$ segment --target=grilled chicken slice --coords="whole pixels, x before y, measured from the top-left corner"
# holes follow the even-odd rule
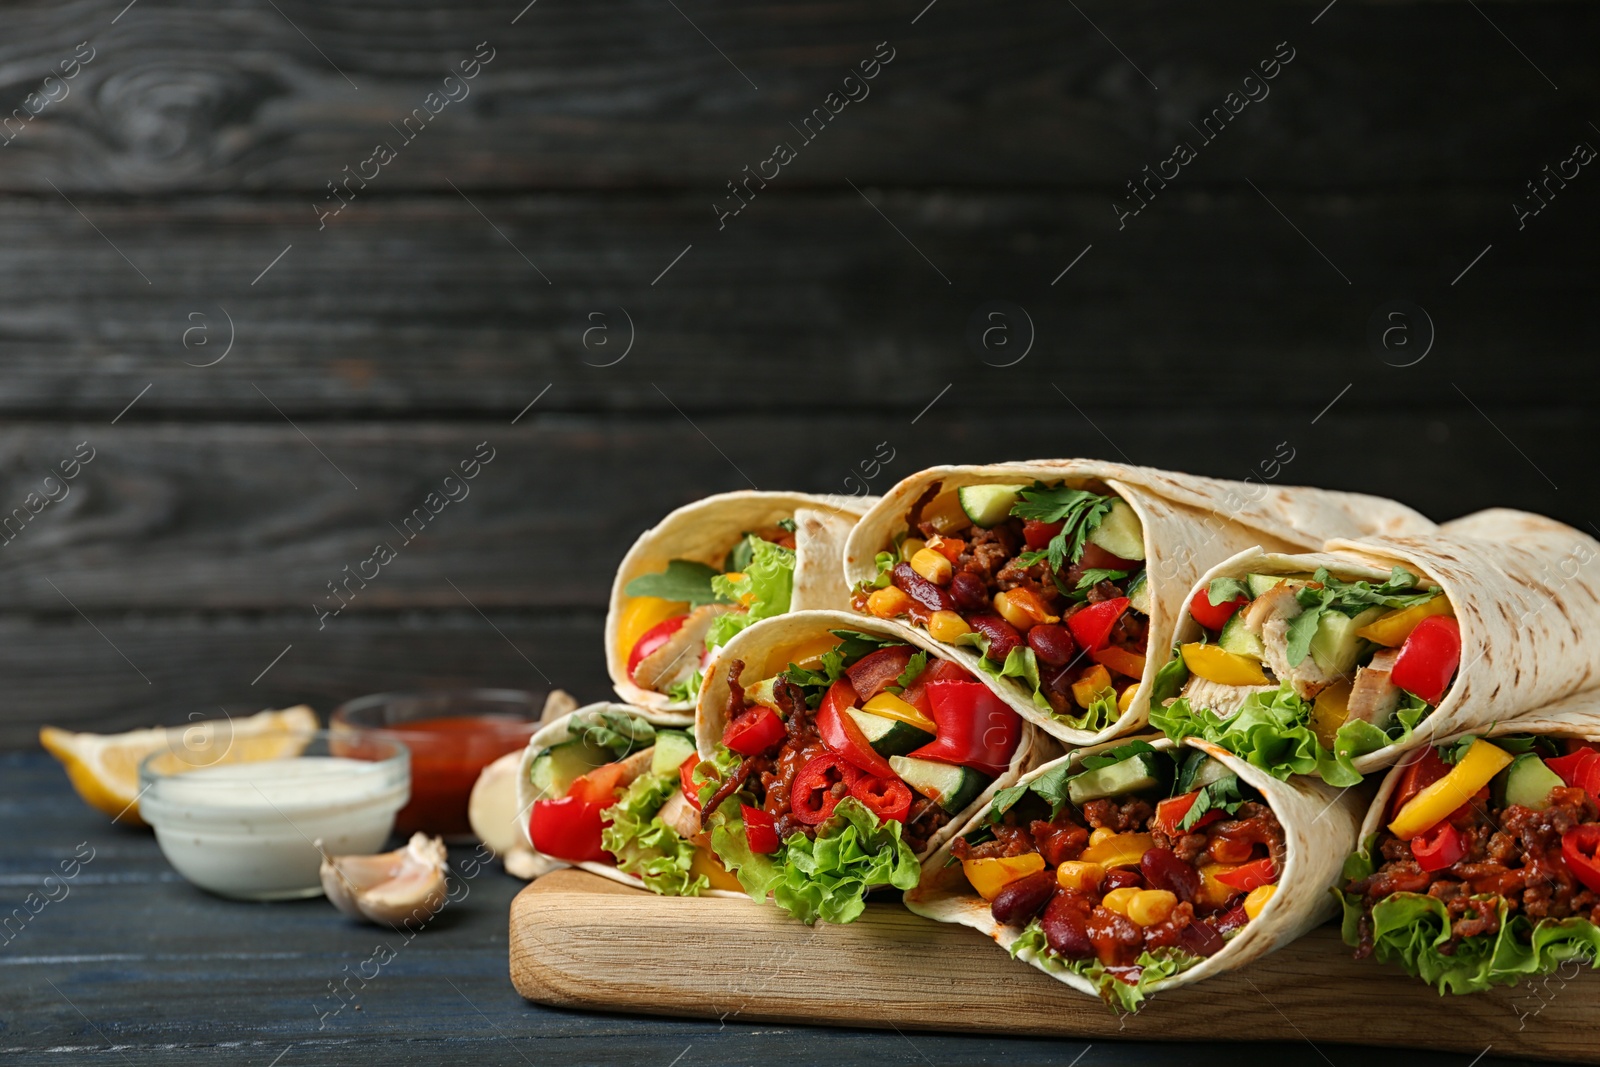
[[[1348,705],[1347,719],[1361,719],[1381,728],[1386,727],[1403,697],[1403,691],[1391,681],[1391,674],[1399,655],[1399,649],[1388,648],[1377,652],[1369,664],[1357,670]]]
[[[1339,675],[1324,669],[1308,654],[1299,664],[1290,667],[1287,655],[1287,632],[1290,622],[1304,611],[1296,598],[1297,585],[1282,581],[1255,600],[1245,609],[1244,627],[1261,638],[1264,650],[1264,662],[1281,681],[1289,682],[1303,699],[1311,700],[1321,691],[1339,679]]]
[[[690,840],[700,833],[702,828],[700,812],[688,801],[684,793],[680,790],[673,793],[660,809],[658,814],[664,823],[671,828],[684,840]]]
[[[1191,707],[1207,709],[1223,719],[1230,718],[1239,711],[1246,699],[1254,693],[1276,693],[1277,685],[1257,686],[1239,686],[1220,683],[1192,675],[1181,694],[1190,701]]]
[[[706,633],[717,616],[732,609],[726,605],[704,605],[691,612],[685,622],[662,646],[640,661],[633,674],[634,683],[645,689],[663,692],[673,685],[687,680],[700,667]]]

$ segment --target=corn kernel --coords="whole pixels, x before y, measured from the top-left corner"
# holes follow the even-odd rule
[[[1125,714],[1137,696],[1139,685],[1136,683],[1125,688],[1122,692],[1118,699],[1118,711]]]
[[[1060,864],[1057,869],[1058,886],[1068,890],[1089,894],[1097,893],[1106,873],[1100,864],[1083,861],[1067,861]]]
[[[891,619],[908,611],[913,602],[908,594],[896,587],[889,586],[875,591],[868,597],[867,604],[868,610],[873,616],[883,619]]]
[[[1101,664],[1096,664],[1081,675],[1070,687],[1075,702],[1081,707],[1087,709],[1104,693],[1111,688],[1109,672]]]
[[[993,604],[996,610],[1007,622],[1020,631],[1024,632],[1032,627],[1036,621],[1033,617],[1021,608],[1013,596],[1013,591],[1003,591],[995,594],[993,598]]]
[[[909,537],[900,543],[898,551],[900,560],[908,563],[914,555],[925,547],[925,541],[920,538]]]
[[[1166,890],[1145,889],[1137,891],[1128,901],[1125,914],[1136,924],[1147,927],[1166,920],[1176,907],[1177,899],[1174,893]]]
[[[1242,904],[1249,919],[1253,920],[1259,916],[1276,892],[1277,884],[1266,884],[1258,887],[1250,892]]]
[[[933,613],[927,623],[927,632],[937,641],[948,643],[965,634],[971,632],[971,627],[955,611],[941,610]]]
[[[1132,887],[1123,887],[1111,891],[1102,898],[1100,906],[1125,917],[1129,914],[1129,904],[1140,894],[1148,891]]]
[[[1100,844],[1116,836],[1116,831],[1106,827],[1098,827],[1091,831],[1089,838],[1089,846],[1092,847]]]
[[[913,570],[927,580],[941,586],[948,585],[953,576],[953,567],[948,558],[938,552],[925,548],[916,552],[909,562]]]

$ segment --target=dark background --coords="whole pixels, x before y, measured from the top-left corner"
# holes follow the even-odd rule
[[[96,451],[71,488],[0,548],[0,748],[31,749],[40,723],[103,731],[309,701],[321,712],[370,690],[452,685],[564,686],[586,701],[608,695],[600,637],[611,571],[634,535],[672,507],[712,492],[752,486],[842,492],[881,490],[926,464],[1085,454],[1241,478],[1292,450],[1277,479],[1395,495],[1440,520],[1496,503],[1535,509],[1592,529],[1597,195],[1590,165],[1518,226],[1527,183],[1599,139],[1595,53],[1600,9],[1579,3],[1126,4],[947,0],[865,4],[575,0],[500,3],[94,2],[6,6],[0,105],[20,108],[86,39],[95,55],[0,151],[0,514],[17,507],[81,441]],[[329,590],[485,440],[496,458],[337,618]],[[392,128],[482,42],[494,58],[409,144]],[[812,143],[793,129],[882,41],[895,56]],[[1265,59],[1295,56],[1210,144],[1193,129]],[[1182,139],[1199,155],[1120,230],[1114,205]],[[715,205],[782,140],[799,155],[720,230]],[[398,156],[321,230],[329,189],[385,140]]]

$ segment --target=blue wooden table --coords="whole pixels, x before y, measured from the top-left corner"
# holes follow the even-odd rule
[[[43,754],[9,753],[0,755],[0,907],[8,915],[0,943],[0,1061],[9,1064],[182,1063],[274,1065],[423,1063],[510,1064],[606,1063],[690,1067],[714,1064],[862,1063],[881,1064],[1235,1064],[1259,1062],[1465,1067],[1462,1057],[1302,1044],[1170,1045],[966,1037],[917,1032],[914,1020],[901,1020],[904,1033],[709,1022],[552,1010],[524,1002],[507,977],[507,913],[522,884],[493,866],[474,867],[469,849],[456,850],[455,902],[415,937],[352,923],[323,900],[265,904],[225,901],[194,889],[169,868],[148,831],[115,827],[77,801],[58,766]]]

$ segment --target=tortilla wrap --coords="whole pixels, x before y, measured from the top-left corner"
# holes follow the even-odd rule
[[[751,685],[778,672],[789,663],[790,650],[812,642],[834,630],[851,630],[901,640],[941,659],[955,659],[954,650],[939,644],[925,633],[880,620],[843,611],[805,611],[764,620],[737,634],[723,649],[719,660],[725,665],[740,659],[745,665],[740,675],[741,684]],[[973,814],[988,805],[997,790],[1007,787],[1032,768],[1058,755],[1060,748],[1024,721],[1017,749],[1006,772],[995,779],[976,800],[937,831],[917,858],[924,860],[944,842]],[[695,740],[702,759],[713,758],[727,722],[727,666],[708,674],[700,692],[695,718]]]
[[[1131,705],[1112,726],[1093,732],[1070,727],[1037,706],[1021,687],[1005,680],[997,690],[1023,717],[1070,745],[1089,745],[1137,731],[1146,724],[1154,672],[1161,667],[1191,588],[1203,570],[1247,548],[1260,545],[1271,551],[1291,552],[1319,549],[1327,539],[1340,536],[1399,535],[1431,531],[1436,524],[1404,505],[1381,497],[1303,487],[1240,482],[1091,460],[1046,460],[978,466],[943,466],[926,469],[897,484],[869,510],[851,532],[845,547],[845,576],[850,586],[876,577],[876,553],[890,549],[913,504],[936,482],[946,489],[962,485],[1060,481],[1079,489],[1088,481],[1100,480],[1132,508],[1143,526],[1151,604],[1145,672]],[[940,646],[940,651],[979,675],[979,653],[972,648]]]
[[[876,498],[782,492],[740,491],[710,496],[679,508],[640,535],[623,558],[613,582],[604,633],[608,671],[619,698],[642,709],[691,711],[693,704],[633,684],[626,666],[630,649],[618,648],[620,618],[627,600],[626,586],[637,577],[662,571],[672,559],[692,560],[718,567],[745,532],[771,526],[789,516],[795,519],[796,560],[791,609],[848,608],[849,592],[842,575],[841,557],[847,532]]]
[[[1360,790],[1336,790],[1310,777],[1283,782],[1204,741],[1189,739],[1185,745],[1202,750],[1260,792],[1284,829],[1287,857],[1276,891],[1257,917],[1240,929],[1219,952],[1195,966],[1146,987],[1152,993],[1174,989],[1241,966],[1300,937],[1329,918],[1338,907],[1327,889],[1338,878],[1342,863],[1350,851],[1365,796]],[[969,926],[989,936],[1007,951],[1024,931],[995,922],[988,903],[969,886],[959,862],[951,863],[949,841],[924,864],[923,882],[905,894],[906,908],[927,918]],[[1080,992],[1098,997],[1093,982],[1054,961],[1026,951],[1018,957]],[[1021,777],[1025,784],[1064,763],[1076,766],[1084,757],[1129,741],[1125,738],[1074,751]],[[1171,751],[1175,743],[1156,734],[1146,738],[1157,751]],[[979,811],[958,830],[964,833],[979,827],[985,812]]]
[[[541,751],[570,739],[569,722],[574,716],[593,711],[606,711],[633,715],[659,727],[685,728],[691,725],[689,717],[680,713],[663,713],[612,702],[597,702],[561,716],[546,725],[533,735],[523,753],[517,772],[518,823],[524,840],[533,855],[533,861],[523,867],[529,878],[536,878],[557,869],[573,866],[619,883],[641,889],[647,888],[640,877],[620,871],[611,864],[588,861],[576,864],[546,856],[532,846],[527,815],[536,799],[530,777],[531,763]],[[706,888],[701,895],[743,898],[745,894]]]

